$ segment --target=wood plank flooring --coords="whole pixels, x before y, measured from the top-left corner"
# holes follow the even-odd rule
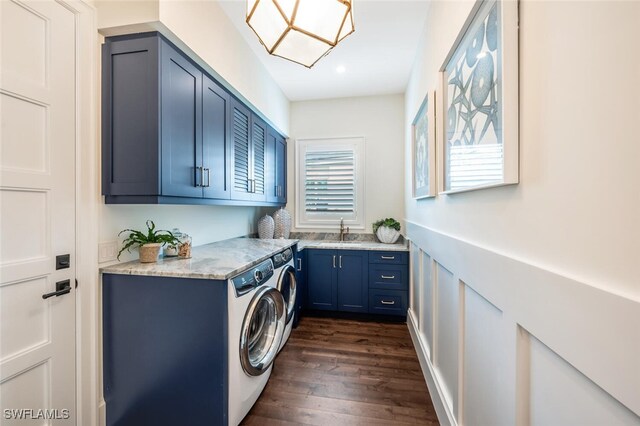
[[[247,425],[368,425],[401,425],[406,424],[439,425],[406,324],[400,323],[384,323],[327,318],[303,317],[297,329],[294,329],[288,342],[275,361],[271,377],[264,391],[242,424]]]

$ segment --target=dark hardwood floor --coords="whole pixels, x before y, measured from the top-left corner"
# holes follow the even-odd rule
[[[323,425],[394,425],[409,424],[438,425],[437,419],[406,324],[400,323],[385,323],[326,318],[302,317],[298,329],[294,329],[288,342],[275,361],[273,371],[266,388],[242,424],[247,425],[291,425],[296,424]]]

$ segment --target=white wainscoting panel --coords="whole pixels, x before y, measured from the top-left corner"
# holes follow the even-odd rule
[[[410,299],[410,305],[409,306],[416,316],[416,320],[419,322],[420,320],[418,316],[422,311],[419,306],[420,301],[422,297],[421,293],[423,285],[422,286],[421,255],[421,250],[416,245],[412,244],[411,247],[411,256],[412,260],[410,263],[411,274]]]
[[[448,404],[457,420],[458,406],[458,361],[459,343],[458,338],[459,296],[459,286],[452,273],[441,265],[437,263],[436,270],[436,293],[437,307],[435,311],[435,322],[436,326],[434,350],[434,363],[443,385]]]
[[[433,354],[434,319],[434,310],[435,306],[434,299],[433,271],[432,260],[427,254],[421,251],[422,259],[422,282],[420,291],[421,299],[420,305],[421,307],[421,314],[419,320],[419,326],[421,335],[429,349],[429,357],[432,358]]]
[[[505,329],[501,311],[467,285],[465,291],[464,336],[463,396],[464,406],[464,418],[466,424],[487,425],[508,425],[509,421],[501,407],[508,398],[505,394],[505,384],[513,375],[508,372],[506,366],[507,350],[505,334],[508,330]]]
[[[640,301],[564,276],[545,268],[407,221],[407,237],[411,242],[412,284],[411,297],[421,297],[409,303],[408,326],[441,424],[490,425],[571,425],[575,424],[640,425]]]
[[[640,418],[547,347],[536,338],[530,336],[530,425],[535,426],[562,425],[601,426],[634,425],[640,424]]]

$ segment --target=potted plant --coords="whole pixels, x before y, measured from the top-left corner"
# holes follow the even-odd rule
[[[118,236],[128,231],[128,235],[123,241],[123,246],[117,256],[118,260],[123,251],[127,250],[129,253],[131,248],[139,247],[140,263],[152,263],[157,261],[160,248],[166,244],[177,246],[179,241],[170,231],[162,230],[157,230],[153,221],[147,220],[146,222],[147,230],[146,234],[137,230],[127,229],[121,231]]]
[[[387,218],[379,220],[373,224],[373,231],[381,242],[384,243],[392,244],[396,242],[400,235],[401,226],[399,222],[392,218]]]

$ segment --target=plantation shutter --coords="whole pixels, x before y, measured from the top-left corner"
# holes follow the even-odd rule
[[[337,150],[307,151],[305,155],[305,183],[304,200],[306,212],[311,214],[316,213],[352,214],[356,212],[355,197],[355,153],[353,149],[335,149]]]

